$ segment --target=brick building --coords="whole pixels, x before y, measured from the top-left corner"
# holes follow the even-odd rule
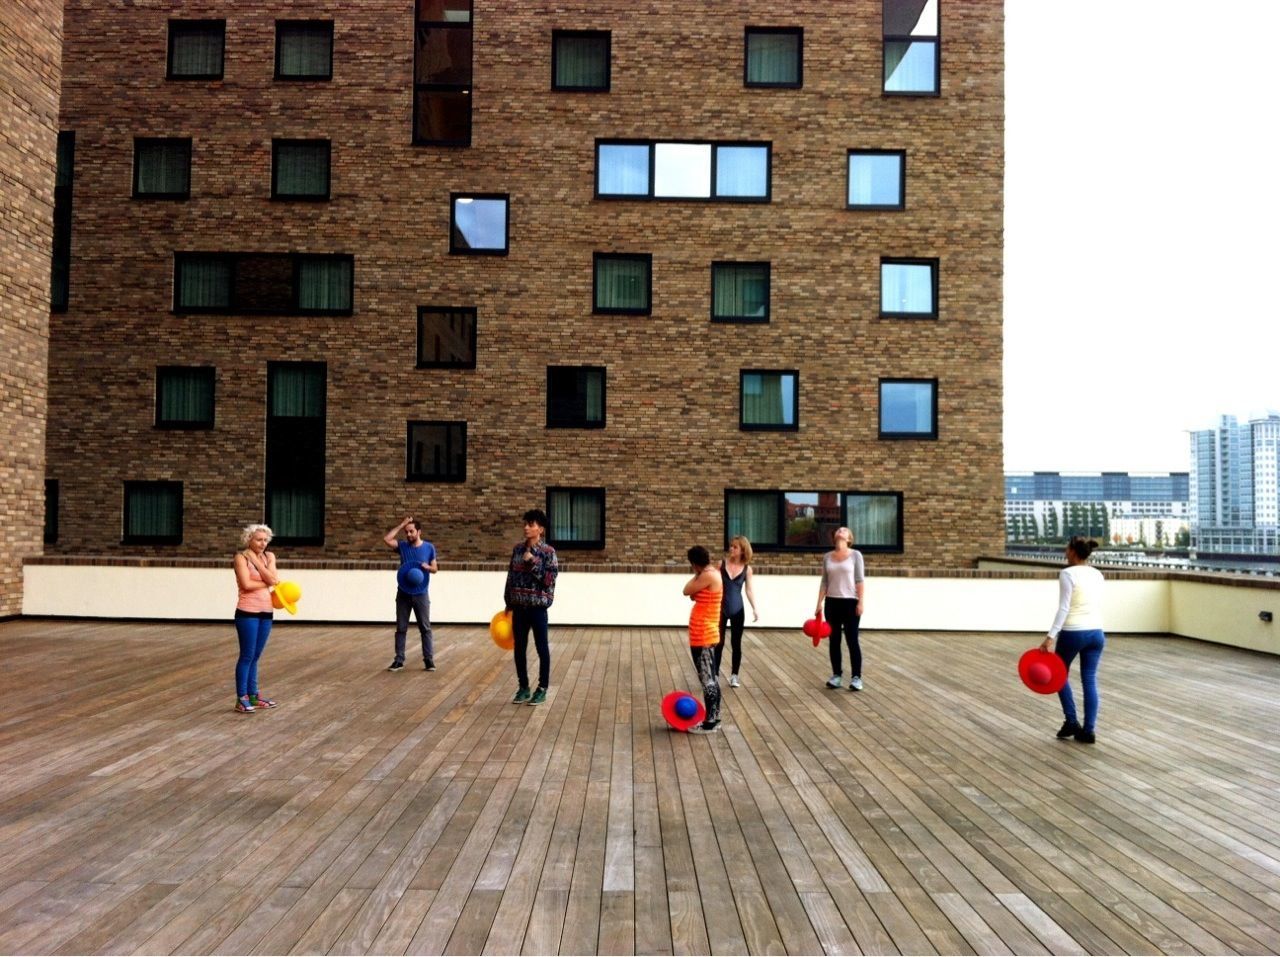
[[[63,4],[58,0],[24,0],[21,12],[7,4],[0,19],[0,619],[21,613],[23,558],[41,553],[44,506],[45,442],[50,282]]]
[[[74,203],[67,308],[51,319],[48,473],[58,504],[52,554],[208,556],[226,553],[240,524],[266,519],[290,558],[382,558],[381,534],[409,511],[420,515],[445,561],[496,559],[519,533],[519,513],[533,505],[549,510],[553,541],[573,559],[602,563],[682,561],[686,546],[745,531],[769,561],[812,562],[813,542],[843,520],[880,565],[960,565],[1001,546],[1003,11],[999,0],[858,0],[849,3],[661,0],[641,6],[610,0],[518,5],[480,0],[236,3],[195,0],[162,5],[72,4],[67,9],[61,130],[75,135]]]

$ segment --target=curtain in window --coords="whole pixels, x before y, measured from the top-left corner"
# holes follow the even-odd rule
[[[648,307],[648,262],[643,260],[621,259],[598,259],[596,263],[596,307],[604,309],[642,309]]]
[[[796,83],[799,78],[797,66],[799,38],[794,34],[783,34],[759,33],[750,35],[748,46],[747,83],[774,84]]]
[[[181,536],[181,493],[178,487],[164,485],[131,487],[128,492],[126,538],[175,537]]]
[[[190,157],[188,146],[185,142],[162,142],[145,144],[139,147],[137,158],[138,170],[138,194],[186,194],[189,190],[189,179]]]
[[[882,311],[889,313],[914,313],[931,314],[933,310],[933,269],[928,264],[882,263]]]
[[[896,547],[900,544],[897,540],[898,524],[898,500],[896,496],[882,495],[857,495],[848,497],[848,524],[855,536],[855,542],[859,544]]]
[[[585,419],[589,422],[601,422],[604,417],[603,399],[604,385],[603,373],[596,371],[585,372],[583,385],[585,402]]]
[[[292,24],[280,29],[279,74],[284,77],[327,76],[331,74],[331,29],[328,25],[316,24]]]
[[[791,377],[778,374],[746,374],[742,382],[742,419],[744,424],[765,425],[786,425],[791,423],[792,398]]]
[[[302,259],[299,264],[299,308],[321,310],[349,310],[351,306],[351,262],[344,259]]]
[[[560,87],[602,89],[608,85],[608,64],[605,41],[599,37],[582,37],[562,36],[557,38],[556,55],[556,71],[555,86]]]
[[[318,418],[324,416],[325,380],[323,372],[316,368],[287,364],[272,367],[271,390],[269,416],[274,417],[295,417]]]
[[[596,493],[580,492],[566,490],[551,492],[550,499],[552,540],[556,542],[595,542],[603,540],[601,504]]]
[[[897,41],[884,42],[884,89],[888,92],[933,92],[937,91],[936,76],[936,40]]]
[[[898,205],[901,198],[901,159],[898,155],[852,154],[849,158],[848,205],[874,205],[881,206]]]
[[[323,512],[320,492],[313,489],[272,488],[269,492],[268,505],[272,528],[277,538],[293,538],[316,539],[323,537]]]
[[[276,146],[276,193],[282,196],[326,196],[329,189],[329,152],[326,143],[281,143]]]
[[[714,268],[713,287],[714,316],[726,318],[767,318],[767,284],[765,267],[756,265],[722,264]]]
[[[768,151],[766,147],[746,146],[742,147],[720,146],[716,148],[716,195],[722,197],[765,197],[768,185]]]
[[[186,32],[175,32],[172,38],[172,74],[176,76],[216,76],[221,74],[223,69],[222,60],[223,37],[221,31],[197,29]]]
[[[206,371],[201,368],[164,370],[160,377],[158,420],[163,423],[207,423],[213,420],[213,405],[212,382]]]
[[[742,535],[755,545],[778,545],[777,516],[777,496],[773,493],[730,493],[727,503],[727,536]]]
[[[179,305],[188,308],[228,308],[230,304],[230,265],[224,258],[187,258],[180,261],[179,276]]]

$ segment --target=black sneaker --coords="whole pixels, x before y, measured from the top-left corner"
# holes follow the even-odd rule
[[[424,663],[425,671],[430,672],[434,672],[436,669],[433,659],[426,659]]]
[[[1076,742],[1086,744],[1091,744],[1095,743],[1095,736],[1093,732],[1087,731],[1080,729],[1075,732],[1073,736]]]
[[[1074,720],[1066,720],[1061,727],[1056,736],[1059,739],[1064,739],[1072,737],[1082,730],[1081,726]]]
[[[393,661],[387,670],[391,672],[397,672],[403,670],[405,664],[401,661]]]
[[[693,730],[699,733],[707,734],[712,733],[717,731],[720,724],[720,720],[711,721],[705,719],[700,725],[696,726]]]

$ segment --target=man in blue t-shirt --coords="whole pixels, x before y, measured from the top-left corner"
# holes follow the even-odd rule
[[[412,517],[408,517],[384,536],[384,544],[398,551],[401,563],[397,575],[395,657],[388,671],[403,670],[410,609],[414,612],[420,633],[425,671],[435,671],[433,656],[433,638],[430,624],[428,590],[430,575],[438,570],[435,546],[422,538],[420,524]],[[397,540],[401,530],[405,533],[405,541]]]

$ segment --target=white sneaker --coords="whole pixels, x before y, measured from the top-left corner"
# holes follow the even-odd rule
[[[826,682],[826,687],[832,689],[836,689],[840,687],[842,682],[841,676],[837,674],[833,674]]]
[[[739,677],[735,674],[731,674],[729,681],[729,687],[736,688],[740,687],[740,682]]]
[[[850,678],[849,689],[851,691],[859,691],[863,689],[863,683],[860,676],[854,676]]]

